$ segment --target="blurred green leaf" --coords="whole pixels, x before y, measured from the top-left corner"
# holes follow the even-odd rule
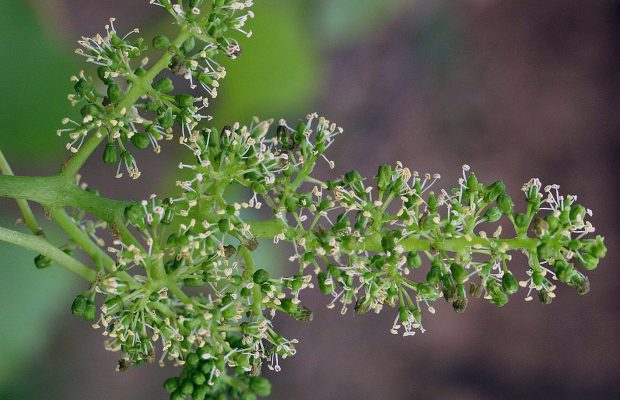
[[[416,0],[324,0],[320,8],[321,12],[319,20],[322,26],[321,33],[331,42],[345,41],[353,39],[359,39],[360,35],[367,34],[377,27],[386,20],[393,17],[398,11],[401,5],[407,3],[412,3]]]
[[[2,52],[0,59],[0,68],[2,75],[0,82],[0,124],[0,145],[5,153],[13,158],[19,154],[46,160],[55,159],[63,152],[63,142],[54,134],[62,119],[69,107],[66,95],[70,86],[69,77],[72,72],[67,57],[67,51],[61,48],[50,33],[45,31],[38,23],[27,2],[21,1],[0,1],[0,48]]]
[[[33,261],[35,254],[7,244],[0,243],[0,313],[1,322],[0,327],[0,371],[0,389],[11,381],[20,371],[43,347],[51,337],[57,315],[63,310],[68,310],[72,296],[68,294],[75,280],[69,273],[55,265],[45,270],[36,270]]]
[[[256,115],[262,118],[278,117],[301,112],[305,113],[311,110],[301,110],[311,104],[319,88],[321,63],[316,47],[317,41],[309,36],[312,30],[304,13],[304,2],[297,0],[262,0],[255,5],[256,18],[248,23],[248,27],[254,32],[250,39],[242,39],[243,52],[237,60],[224,62],[229,74],[222,82],[221,95],[213,101],[215,121],[217,125],[225,124],[234,121],[249,122],[252,116]]]

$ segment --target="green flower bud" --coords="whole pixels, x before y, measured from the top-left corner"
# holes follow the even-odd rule
[[[357,299],[357,300],[354,307],[354,312],[357,314],[363,314],[367,313],[370,309],[370,298],[365,297],[361,297]]]
[[[580,205],[576,205],[576,206],[571,207],[570,214],[570,221],[574,224],[579,223],[583,221],[587,211],[584,207]]]
[[[537,287],[541,287],[543,284],[545,280],[545,279],[541,272],[539,271],[534,271],[532,275],[532,280],[533,284]]]
[[[204,384],[207,380],[206,376],[203,373],[199,372],[195,372],[192,377],[192,381],[196,386],[200,386]]]
[[[103,154],[103,159],[104,163],[109,164],[114,164],[118,162],[118,155],[116,147],[114,143],[112,142],[108,142],[105,147]]]
[[[118,84],[113,83],[108,86],[107,93],[108,100],[112,103],[117,103],[121,98],[122,94],[122,90]]]
[[[300,306],[298,305],[295,310],[290,312],[289,314],[294,318],[299,321],[304,321],[304,322],[313,320],[313,315],[312,311],[308,308],[304,306]]]
[[[464,313],[467,305],[468,303],[468,299],[467,299],[464,286],[462,284],[458,285],[457,284],[456,293],[456,298],[452,303],[452,305],[454,309],[457,313]]]
[[[195,367],[199,364],[200,360],[200,356],[199,355],[195,353],[192,353],[188,355],[186,360],[186,364],[190,366]]]
[[[504,292],[499,284],[494,281],[489,280],[487,283],[487,290],[488,294],[491,298],[491,303],[499,307],[504,306],[508,301],[508,295]]]
[[[174,90],[174,86],[173,81],[169,78],[168,77],[164,77],[153,84],[153,88],[158,91],[162,93],[168,93],[173,91]]]
[[[500,195],[505,193],[505,184],[501,181],[497,181],[485,188],[484,199],[488,204],[496,200]]]
[[[92,81],[89,79],[81,78],[75,83],[74,88],[77,94],[81,96],[88,96],[93,91],[94,87]]]
[[[527,231],[529,224],[530,220],[528,215],[523,213],[516,213],[514,217],[515,225],[518,231]]]
[[[182,393],[181,389],[178,389],[178,390],[172,393],[171,392],[170,400],[184,400],[186,399],[186,395]]]
[[[150,141],[148,136],[146,134],[142,133],[136,133],[130,139],[133,144],[139,149],[145,149],[150,145]]]
[[[437,209],[438,203],[437,197],[435,196],[434,192],[430,192],[428,198],[427,203],[429,210],[433,211]]]
[[[181,49],[185,54],[189,53],[194,49],[195,45],[195,40],[193,36],[190,36],[189,38],[185,40],[185,42],[181,45]]]
[[[295,212],[298,208],[298,204],[297,199],[293,196],[289,196],[285,199],[284,204],[287,211],[288,212]]]
[[[379,191],[384,191],[391,182],[392,175],[392,171],[391,166],[387,165],[388,164],[384,164],[379,167],[377,174],[375,178],[377,183],[377,187]]]
[[[146,228],[145,221],[145,213],[143,208],[138,204],[133,204],[125,208],[124,215],[127,221],[133,226],[141,230]]]
[[[454,280],[458,283],[460,284],[464,283],[467,278],[468,274],[467,270],[461,265],[456,263],[452,263],[450,267],[450,270]]]
[[[181,93],[182,94],[177,94],[175,97],[175,101],[178,103],[181,108],[189,108],[193,106],[195,102],[195,98],[189,94]]]
[[[434,285],[438,284],[442,275],[441,270],[438,266],[432,266],[427,274],[426,279],[429,284]]]
[[[194,390],[194,386],[192,382],[188,380],[186,381],[184,381],[180,386],[180,390],[183,394],[188,396],[192,394]]]
[[[478,189],[478,181],[475,175],[473,173],[469,175],[467,179],[467,189],[471,192],[476,192]]]
[[[509,272],[507,272],[503,274],[501,285],[503,290],[506,294],[511,295],[517,292],[518,290],[518,282],[514,276]]]
[[[168,393],[172,393],[177,390],[177,389],[179,385],[179,380],[175,376],[164,381],[164,388]]]
[[[547,305],[551,303],[553,299],[550,292],[544,289],[538,292],[538,295],[540,302]]]
[[[502,213],[498,207],[492,207],[488,209],[487,209],[482,218],[483,222],[494,222],[498,221],[501,217]]]
[[[163,50],[161,51],[168,49],[171,44],[170,40],[164,35],[159,35],[153,38],[153,47],[158,50]]]
[[[265,378],[257,376],[250,378],[250,388],[252,392],[258,396],[263,397],[268,397],[271,393],[271,385],[269,381]]]
[[[333,282],[328,284],[326,282],[328,278],[328,275],[324,272],[319,272],[319,274],[317,274],[317,279],[319,284],[319,288],[321,292],[321,293],[326,294],[333,292],[334,288]]]
[[[537,247],[537,251],[538,259],[541,260],[548,260],[554,257],[555,257],[556,251],[553,247],[551,243],[547,242],[541,242]]]
[[[594,241],[589,244],[588,249],[589,254],[598,259],[604,258],[607,250],[605,245],[604,244],[604,238],[600,236],[597,236],[594,240]]]
[[[52,263],[52,260],[46,256],[40,254],[35,257],[34,262],[37,269],[44,269],[50,267]]]
[[[407,260],[407,265],[412,268],[417,269],[421,267],[422,263],[422,259],[420,255],[416,252],[409,252],[407,255],[406,262]]]
[[[504,193],[499,196],[498,197],[496,201],[497,205],[503,214],[508,216],[512,215],[514,207],[514,204],[512,199],[508,194]]]
[[[598,265],[599,259],[598,259],[590,254],[586,253],[581,255],[579,258],[580,262],[584,268],[588,270],[592,270],[596,268]]]
[[[103,66],[99,66],[97,70],[97,74],[99,78],[103,83],[107,85],[113,82],[113,80],[111,76],[111,70],[107,67]]]
[[[87,299],[86,297],[82,295],[78,295],[73,302],[71,306],[71,313],[74,315],[79,316],[83,316],[84,312],[85,312],[87,303]]]
[[[577,272],[573,266],[569,263],[563,260],[557,260],[553,265],[554,267],[554,271],[557,277],[560,281],[565,283],[569,283]]]
[[[94,320],[96,315],[96,307],[95,303],[91,300],[87,299],[86,305],[83,313],[82,316],[85,320],[90,321]]]
[[[585,276],[579,273],[576,273],[572,278],[570,283],[568,285],[576,289],[579,294],[582,295],[587,294],[590,290],[590,284],[589,279]]]

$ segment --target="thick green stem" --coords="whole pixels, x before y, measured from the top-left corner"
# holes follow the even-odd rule
[[[47,257],[72,272],[91,282],[95,281],[96,275],[94,271],[56,247],[43,238],[39,236],[28,235],[0,227],[0,241],[8,242],[39,253]]]
[[[57,176],[42,177],[0,176],[0,197],[5,197],[35,201],[49,209],[65,207],[69,206],[83,210],[102,219],[110,224],[117,223],[122,216],[126,207],[133,202],[107,199],[89,191],[78,188],[75,184],[65,181],[62,176]]]
[[[39,225],[27,201],[23,199],[17,199],[16,201],[22,215],[25,223],[32,232],[37,235],[43,235],[43,230]],[[0,171],[2,174],[11,176],[14,175],[9,163],[0,149]]]

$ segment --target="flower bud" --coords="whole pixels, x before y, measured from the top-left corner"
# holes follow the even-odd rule
[[[467,299],[464,286],[462,284],[458,284],[456,290],[456,298],[452,303],[452,305],[454,309],[457,313],[464,313],[467,305],[468,303],[468,299]]]
[[[537,246],[537,255],[539,260],[548,260],[554,257],[556,253],[556,251],[553,247],[551,243],[550,243],[546,241],[541,243]]]
[[[570,219],[573,224],[581,223],[583,221],[586,214],[586,208],[580,205],[576,205],[572,207],[571,206],[570,215]]]
[[[530,220],[529,216],[527,214],[521,213],[517,213],[514,217],[514,222],[516,227],[518,231],[525,232],[526,232],[529,226]]]
[[[93,91],[94,87],[92,81],[89,79],[81,78],[75,83],[74,88],[77,94],[81,96],[88,96]]]
[[[604,258],[607,250],[604,244],[604,238],[598,235],[594,240],[588,243],[587,248],[588,253],[594,257],[598,259]]]
[[[168,393],[172,393],[177,389],[179,385],[179,380],[175,376],[164,381],[164,388]]]
[[[508,216],[512,215],[514,207],[514,203],[512,199],[508,194],[504,193],[500,195],[499,195],[496,201],[498,207],[504,215]]]
[[[354,312],[357,314],[363,314],[367,313],[370,309],[370,298],[365,297],[361,297],[357,299],[357,300],[354,307]]]
[[[36,256],[34,261],[36,268],[40,269],[44,269],[50,267],[52,263],[52,260],[46,256],[40,254]]]
[[[581,255],[579,258],[580,262],[584,268],[588,270],[592,270],[596,268],[598,265],[599,259],[598,259],[590,254],[586,253]]]
[[[429,284],[434,285],[438,284],[440,280],[442,274],[441,273],[441,269],[436,265],[432,266],[427,274],[426,279]]]
[[[166,50],[171,44],[170,40],[164,35],[158,35],[153,38],[153,47],[158,50]]]
[[[327,274],[324,272],[319,272],[318,276],[317,274],[317,279],[319,284],[319,288],[321,292],[321,293],[326,294],[332,293],[334,289],[334,287],[333,283],[326,283],[326,282],[328,278]]]
[[[467,270],[461,265],[457,263],[452,263],[450,266],[450,270],[453,277],[455,281],[459,284],[460,284],[464,283],[467,278],[468,274]]]
[[[416,252],[411,252],[407,253],[407,256],[406,261],[408,266],[412,268],[417,269],[421,267],[422,263],[422,259],[420,255]]]
[[[195,102],[195,98],[192,96],[188,94],[182,93],[175,95],[175,100],[180,107],[183,108],[189,108],[193,106]]]
[[[498,198],[498,196],[505,193],[505,184],[501,181],[497,181],[485,188],[484,200],[488,203],[490,203],[494,201]]]
[[[550,293],[550,292],[545,289],[543,289],[538,292],[538,295],[540,302],[547,305],[551,303],[553,299],[553,298]]]
[[[387,165],[388,164],[384,164],[379,167],[377,174],[375,178],[377,183],[377,187],[379,191],[385,191],[385,190],[391,182],[392,175],[392,171],[391,166]]]
[[[174,86],[173,82],[170,78],[166,77],[164,77],[153,84],[153,88],[158,91],[165,94],[166,93],[172,92],[174,90]]]
[[[589,279],[585,276],[579,273],[576,273],[572,278],[570,283],[568,285],[576,289],[579,294],[582,295],[587,294],[590,290],[590,284]]]
[[[181,383],[180,388],[181,393],[187,396],[191,395],[192,394],[194,390],[194,386],[192,382],[188,380]]]
[[[509,295],[516,293],[518,290],[518,282],[514,276],[509,272],[505,272],[503,276],[502,275],[502,280],[501,285],[504,292]]]
[[[122,95],[122,91],[119,85],[114,83],[113,83],[108,86],[107,93],[108,100],[112,103],[116,103],[120,100]]]
[[[82,295],[78,295],[74,300],[71,306],[71,311],[73,315],[79,316],[83,316],[84,312],[85,312],[87,303],[87,299],[86,297]]]
[[[145,149],[149,146],[150,142],[150,141],[147,135],[139,132],[133,135],[130,140],[138,149]]]
[[[145,213],[143,209],[139,204],[133,204],[125,208],[124,215],[127,221],[133,226],[141,230],[146,229],[145,220]]]
[[[478,189],[478,181],[475,175],[473,173],[469,175],[467,179],[467,189],[472,193],[477,191]]]
[[[94,320],[96,315],[96,307],[95,303],[91,300],[87,299],[85,308],[83,314],[82,312],[82,316],[85,320],[90,321]]]
[[[483,222],[494,222],[498,221],[501,217],[502,213],[498,207],[492,207],[488,209],[487,209],[482,218]]]

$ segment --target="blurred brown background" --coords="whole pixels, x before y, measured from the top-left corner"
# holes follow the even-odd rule
[[[300,339],[297,357],[284,362],[281,374],[268,373],[274,384],[273,399],[620,399],[620,337],[618,256],[620,185],[620,2],[612,0],[523,0],[511,1],[479,0],[258,0],[255,37],[246,42],[243,57],[230,71],[213,112],[219,124],[236,117],[247,121],[252,115],[298,118],[315,109],[346,129],[330,158],[337,160],[336,174],[357,168],[370,177],[379,163],[400,161],[421,172],[441,172],[445,188],[455,183],[463,163],[469,163],[485,183],[503,178],[514,197],[528,178],[539,176],[544,183],[556,183],[594,210],[593,222],[610,250],[598,269],[589,274],[593,291],[582,298],[573,290],[562,287],[552,305],[522,302],[518,294],[501,310],[482,301],[471,301],[464,316],[455,314],[448,305],[439,305],[436,315],[426,317],[427,333],[406,339],[388,334],[393,315],[342,316],[325,308],[326,298],[307,292],[305,299],[315,312],[315,321],[306,325],[280,316],[275,322],[287,336]],[[150,365],[121,374],[114,372],[116,355],[104,352],[101,335],[67,313],[68,306],[81,285],[61,272],[31,272],[31,255],[0,246],[0,349],[5,359],[0,365],[0,399],[164,399],[161,380],[175,372]],[[100,32],[108,16],[116,16],[123,30],[143,25],[145,34],[169,25],[157,8],[147,6],[148,0],[1,0],[0,5],[0,66],[4,71],[0,85],[0,124],[13,128],[0,131],[0,142],[19,173],[47,174],[63,159],[63,143],[53,136],[58,122],[69,110],[63,94],[71,89],[66,77],[82,67],[70,51],[81,34]],[[88,181],[110,196],[140,198],[161,188],[174,171],[161,171],[161,157],[142,156],[145,171],[139,185],[113,181],[113,172],[93,162],[85,174]],[[0,219],[7,223],[17,218],[13,204],[1,200]],[[516,256],[514,270],[523,272],[524,260]],[[175,146],[162,157],[174,160]],[[318,171],[325,178],[331,171]]]

